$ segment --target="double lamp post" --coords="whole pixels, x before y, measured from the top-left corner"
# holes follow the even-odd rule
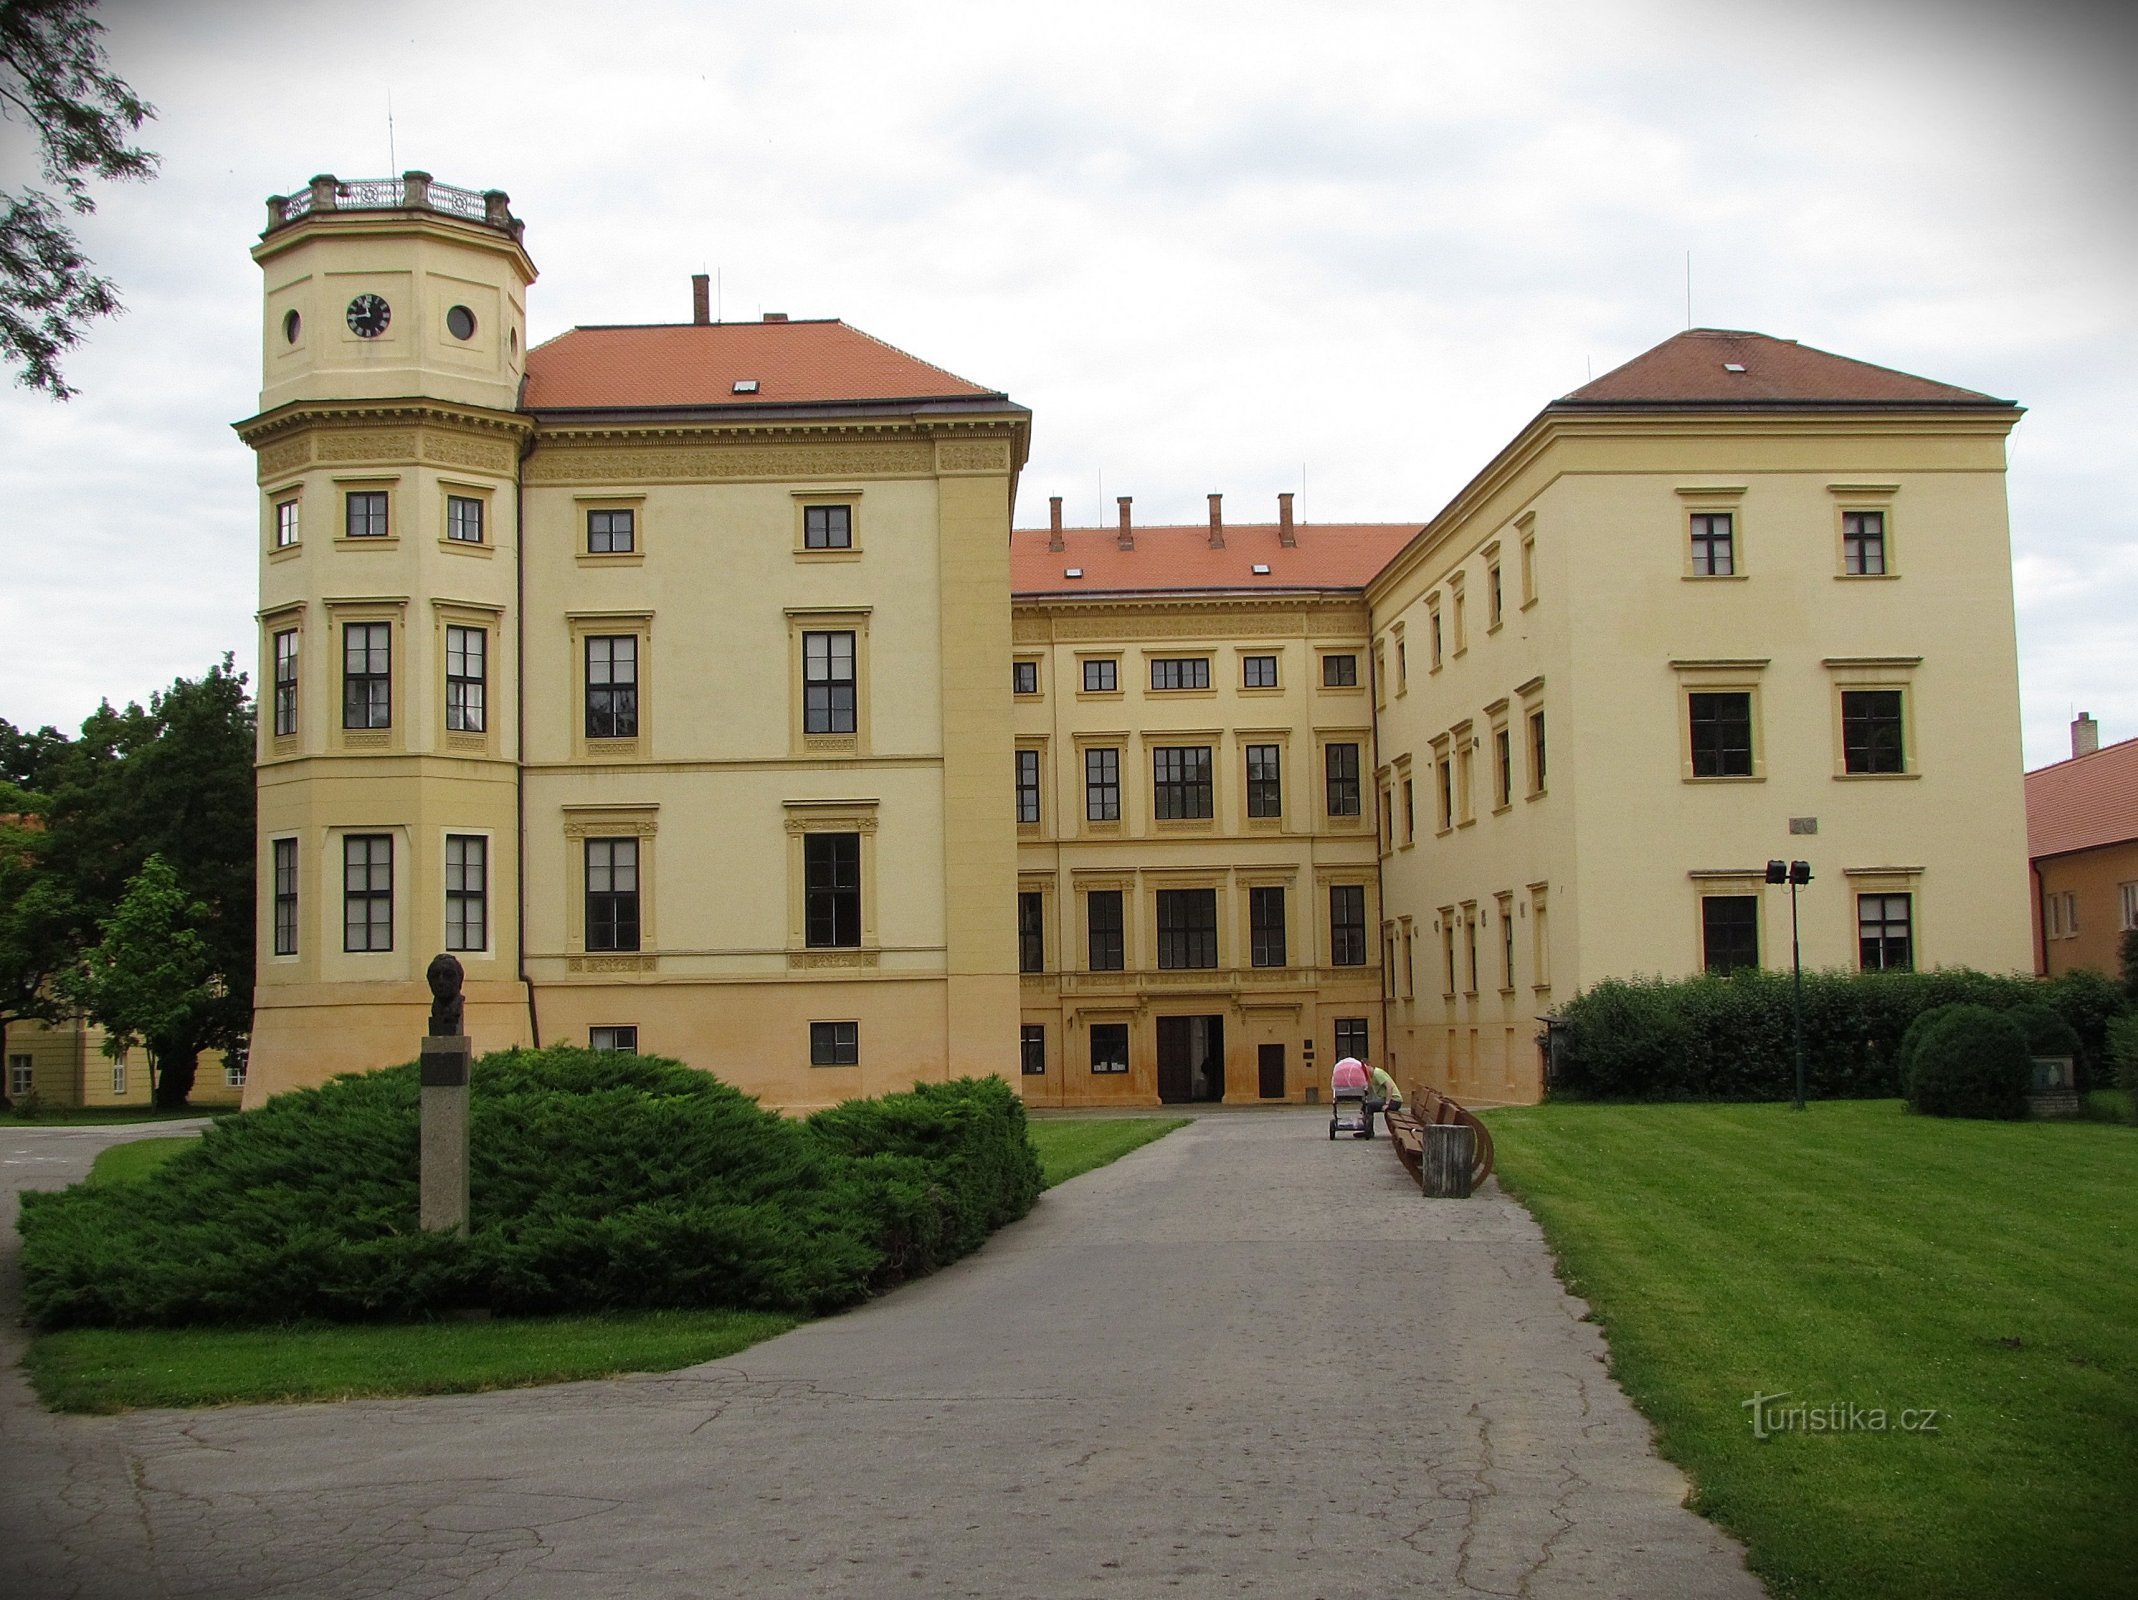
[[[1799,860],[1786,862],[1775,858],[1766,864],[1765,881],[1770,885],[1789,884],[1791,891],[1793,985],[1793,1016],[1795,1087],[1793,1110],[1806,1110],[1806,1063],[1802,995],[1802,974],[1798,914],[1798,890],[1813,880],[1809,863]]]

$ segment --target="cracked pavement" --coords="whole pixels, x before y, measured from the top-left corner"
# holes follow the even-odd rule
[[[1324,1110],[1222,1110],[1056,1191],[973,1258],[849,1314],[809,1325],[725,1360],[669,1374],[461,1397],[60,1418],[41,1412],[20,1374],[14,1188],[70,1181],[114,1132],[45,1129],[4,1137],[6,1260],[0,1274],[9,1370],[0,1382],[0,1592],[16,1600],[354,1600],[358,1597],[807,1597],[1164,1595],[1376,1600],[1400,1589],[1465,1597],[1758,1597],[1735,1543],[1682,1505],[1686,1481],[1653,1453],[1648,1428],[1606,1373],[1602,1337],[1555,1280],[1538,1229],[1496,1186],[1469,1202],[1424,1201],[1380,1141],[1327,1140]]]

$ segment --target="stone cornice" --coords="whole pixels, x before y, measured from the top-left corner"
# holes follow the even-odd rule
[[[340,428],[389,428],[416,425],[436,425],[503,434],[525,441],[534,433],[534,420],[524,413],[500,411],[423,398],[387,400],[293,401],[231,425],[243,441],[256,448],[291,433],[322,426]]]

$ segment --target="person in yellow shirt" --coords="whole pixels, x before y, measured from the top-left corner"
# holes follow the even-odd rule
[[[1392,1076],[1382,1066],[1369,1066],[1363,1137],[1372,1137],[1374,1112],[1402,1108],[1403,1100],[1400,1090]]]

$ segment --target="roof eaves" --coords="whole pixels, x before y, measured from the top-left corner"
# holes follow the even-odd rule
[[[976,395],[809,401],[805,402],[757,401],[724,404],[702,402],[669,406],[535,406],[527,408],[536,416],[555,423],[595,421],[623,424],[636,422],[681,423],[701,420],[730,422],[756,416],[798,419],[851,415],[857,411],[880,414],[921,416],[986,411],[1013,417],[1030,417],[1030,409],[997,392]]]

